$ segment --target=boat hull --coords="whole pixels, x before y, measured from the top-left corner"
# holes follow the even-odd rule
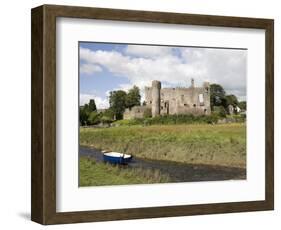
[[[104,162],[110,163],[113,164],[127,164],[131,162],[132,158],[132,156],[124,158],[125,157],[119,156],[108,156],[110,155],[103,154],[103,158]]]

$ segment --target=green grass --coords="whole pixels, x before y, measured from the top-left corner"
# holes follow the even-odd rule
[[[113,125],[118,126],[123,126],[142,125],[146,126],[151,125],[165,125],[186,124],[214,124],[218,122],[219,118],[222,118],[216,114],[208,115],[195,116],[191,114],[182,114],[178,115],[174,114],[176,115],[164,115],[155,117],[145,118],[138,118],[126,120],[120,120],[113,122]]]
[[[124,166],[116,166],[108,164],[102,163],[98,163],[93,159],[86,157],[80,157],[80,175],[79,186],[90,186],[113,185],[120,185],[133,184],[156,183],[162,183],[169,182],[169,177],[160,173],[160,171],[156,170],[144,169],[138,168],[132,169],[134,168],[127,168]]]
[[[172,161],[196,164],[205,164],[238,167],[246,168],[246,125],[243,123],[232,123],[230,124],[218,124],[214,125],[206,124],[193,124],[171,125],[156,125],[146,126],[138,125],[113,127],[109,128],[80,128],[80,144],[82,145],[94,147],[98,149],[123,152],[136,156],[149,159],[168,160]]]

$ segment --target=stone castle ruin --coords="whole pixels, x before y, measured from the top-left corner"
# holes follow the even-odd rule
[[[142,118],[149,114],[150,114],[154,117],[161,115],[187,114],[200,115],[211,115],[210,98],[210,85],[208,82],[204,82],[202,87],[195,87],[194,82],[194,78],[191,81],[191,86],[185,88],[181,87],[171,88],[161,88],[161,82],[154,80],[151,87],[145,87],[145,105],[141,106],[135,106],[130,109],[125,110],[123,118],[126,119]]]

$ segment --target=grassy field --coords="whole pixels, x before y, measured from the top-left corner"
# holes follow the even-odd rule
[[[230,124],[218,124],[214,125],[206,124],[167,125],[162,125],[140,126],[136,125],[132,126],[125,126],[106,128],[80,128],[80,144],[82,145],[94,147],[98,149],[123,152],[136,156],[150,159],[167,160],[195,164],[203,164],[227,166],[246,168],[246,125],[243,123],[232,123]]]
[[[162,183],[169,182],[169,176],[161,174],[158,170],[154,170],[135,168],[136,169],[128,168],[124,166],[116,166],[102,163],[98,163],[93,159],[86,157],[80,157],[80,173],[79,186],[91,186],[114,185],[137,184],[158,183]]]

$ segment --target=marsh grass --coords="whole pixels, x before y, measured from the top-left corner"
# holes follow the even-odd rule
[[[121,166],[108,164],[104,163],[97,163],[94,159],[86,157],[80,157],[79,162],[80,166],[79,177],[79,186],[90,186],[113,185],[139,184],[150,183],[165,183],[170,181],[169,176],[162,173],[158,170],[147,169],[139,168],[129,168],[125,166]]]
[[[172,115],[164,115],[155,117],[143,118],[138,118],[126,120],[119,120],[114,122],[113,125],[118,126],[144,125],[146,126],[149,125],[165,125],[186,124],[214,124],[218,122],[218,120],[223,117],[221,117],[215,114],[210,115],[206,116],[208,115],[195,116],[191,114],[176,114]],[[243,121],[242,117],[239,121],[241,122],[242,120],[242,123],[245,119]],[[239,117],[241,116],[236,116]]]
[[[80,128],[80,144],[82,145],[94,147],[98,149],[106,149],[112,151],[124,152],[135,156],[149,159],[166,160],[195,164],[204,164],[226,166],[239,167],[246,168],[246,125],[243,123],[232,123],[230,124],[215,124],[217,125],[205,124],[163,125],[140,126],[142,125],[124,126],[105,128]]]

